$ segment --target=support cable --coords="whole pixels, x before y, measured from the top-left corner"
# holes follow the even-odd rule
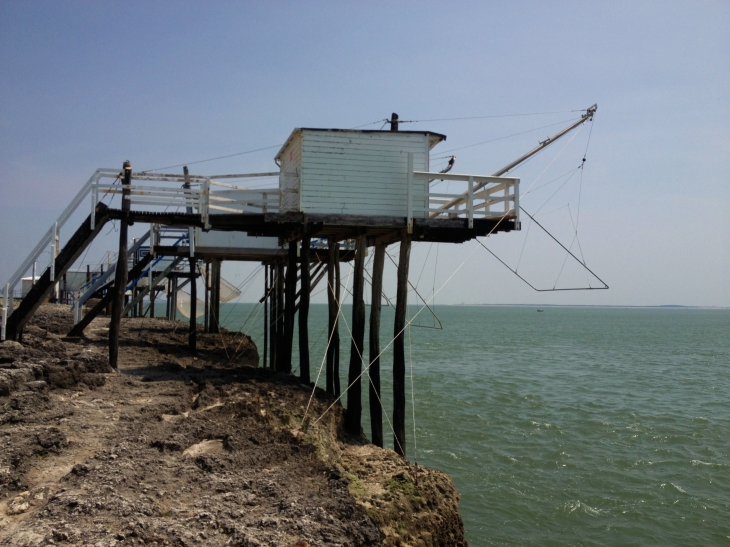
[[[542,129],[564,124],[568,122],[574,121],[578,118],[571,118],[559,122],[535,128],[492,139],[444,151],[439,152],[443,154],[449,154],[444,156],[432,157],[431,160],[447,159],[451,157],[450,153],[456,151],[465,149],[489,143],[498,141],[532,132]]]
[[[335,328],[339,321],[339,317],[341,313],[342,305],[344,299],[340,298],[338,303],[337,318],[329,335],[328,341],[321,364],[319,368],[317,376],[302,420],[302,424],[305,424],[305,420],[312,401],[312,399],[315,393],[317,384],[321,375],[322,370],[326,361],[328,350],[333,338]],[[346,289],[354,268],[352,264],[345,283],[345,289]],[[336,294],[334,289],[328,280],[327,284],[333,296]]]
[[[415,391],[413,379],[413,367],[412,344],[411,329],[408,327],[409,352],[410,368],[410,376],[412,407],[413,435],[414,455],[414,462],[417,467],[417,453],[416,430],[416,421],[415,398]]]
[[[348,392],[350,387],[365,373],[374,362],[378,358],[393,344],[396,338],[402,334],[405,329],[412,323],[425,308],[421,308],[406,324],[391,340],[371,362],[365,368],[357,377],[353,382],[349,384],[346,388],[327,408],[313,424],[314,425],[320,421],[335,404],[337,404],[344,394]],[[476,245],[462,262],[452,273],[434,294],[428,302],[434,299],[462,268],[473,255],[477,248]],[[513,211],[510,209],[498,220],[487,235],[491,235],[505,218]]]
[[[548,231],[531,215],[520,205],[520,210],[525,213],[529,218],[549,236],[572,257],[605,286],[601,287],[592,287],[566,288],[539,289],[534,286],[516,271],[510,267],[500,258],[477,238],[474,239],[486,250],[508,269],[524,282],[530,287],[537,292],[553,292],[564,291],[587,290],[604,290],[610,288],[606,283],[583,263],[567,248]]]

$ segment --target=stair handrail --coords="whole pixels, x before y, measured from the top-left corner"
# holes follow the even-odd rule
[[[40,256],[48,245],[52,244],[56,237],[58,237],[61,228],[76,210],[83,201],[94,189],[99,178],[104,175],[108,176],[113,173],[119,173],[118,169],[99,168],[92,175],[58,218],[51,226],[21,265],[15,272],[6,285],[12,293],[24,274]],[[92,218],[96,206],[95,199],[92,202]],[[56,257],[51,257],[52,262]]]

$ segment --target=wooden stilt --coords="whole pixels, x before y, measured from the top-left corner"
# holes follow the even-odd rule
[[[212,260],[211,277],[210,306],[210,320],[209,328],[211,333],[220,333],[220,288],[221,266],[221,260],[217,258]]]
[[[297,242],[293,241],[289,243],[288,258],[288,262],[286,270],[285,291],[284,316],[284,325],[285,347],[284,354],[279,356],[281,365],[279,370],[283,372],[291,372],[292,368],[292,358],[294,327],[295,304],[297,276]]]
[[[402,456],[406,457],[405,416],[405,329],[407,306],[409,260],[410,255],[411,241],[409,236],[405,235],[401,239],[397,281],[397,296],[394,329],[393,358],[393,384],[394,398],[393,417],[394,439],[394,450]]]
[[[210,285],[209,281],[210,277],[210,265],[209,261],[205,261],[204,294],[204,332],[209,332],[209,297]]]
[[[381,243],[375,246],[372,275],[372,285],[371,306],[369,328],[369,358],[370,362],[369,371],[370,380],[369,387],[369,403],[371,427],[371,442],[377,446],[383,447],[382,409],[380,401],[380,345],[379,341],[382,291],[382,283],[384,263],[385,245]]]
[[[332,395],[335,395],[334,382],[334,377],[335,349],[339,347],[339,339],[337,322],[338,316],[338,303],[336,298],[335,279],[335,248],[340,245],[333,236],[328,239],[328,262],[327,266],[328,286],[328,327],[329,343],[327,348],[326,363],[326,392]]]
[[[277,338],[276,349],[276,371],[282,370],[282,362],[286,347],[286,337],[284,331],[284,309],[285,275],[285,263],[282,261],[277,264],[277,271],[276,280],[277,286],[276,290],[277,294],[276,309],[276,334]]]
[[[171,305],[172,287],[172,278],[168,278],[166,285],[167,288],[166,293],[166,305],[165,316],[167,320],[170,320],[171,315],[170,312]]]
[[[196,354],[197,348],[197,283],[196,260],[192,258],[189,259],[191,277],[190,284],[190,314],[189,337],[189,344],[190,350],[193,355]]]
[[[341,395],[340,378],[340,340],[338,327],[339,321],[339,315],[336,315],[335,328],[332,343],[334,346],[334,367],[333,371],[334,385],[334,393],[337,398]],[[339,310],[341,294],[340,256],[339,249],[339,245],[335,245],[335,300]]]
[[[172,292],[170,311],[170,320],[175,321],[177,320],[177,314],[178,292],[179,279],[175,275],[172,280],[173,281],[172,286],[173,287]]]
[[[126,161],[123,166],[124,178],[122,182],[123,187],[122,202],[122,217],[120,221],[119,235],[119,245],[117,265],[115,274],[114,295],[112,303],[112,314],[109,333],[109,358],[111,366],[116,369],[118,365],[119,341],[119,333],[126,289],[128,269],[127,254],[128,223],[127,218],[130,208],[130,189],[132,169],[130,161]]]
[[[157,294],[157,290],[151,289],[149,293],[150,305],[150,318],[154,318],[155,316],[155,302]]]
[[[135,299],[137,295],[138,289],[136,283],[131,289],[131,298]],[[137,314],[138,310],[137,307],[133,307],[133,308],[129,310],[129,317],[136,317],[139,315]],[[136,251],[132,257],[132,267],[136,267],[138,260],[137,262],[138,255]],[[132,243],[136,245],[136,238],[133,238]],[[128,303],[125,295],[125,308]]]
[[[264,273],[264,300],[263,304],[264,308],[264,329],[263,352],[263,357],[262,368],[266,368],[267,365],[268,349],[269,321],[269,279],[269,266],[265,264]]]
[[[345,427],[348,433],[358,436],[361,432],[361,416],[362,412],[361,389],[362,358],[365,324],[365,307],[363,295],[364,283],[364,263],[367,246],[365,236],[357,236],[354,270],[353,299],[352,334],[348,380],[349,391],[348,391]]]
[[[310,236],[302,237],[300,257],[301,273],[301,285],[298,316],[299,338],[300,376],[301,384],[310,385],[310,368],[309,349],[308,326],[308,318],[310,299]]]
[[[138,307],[137,316],[140,317],[144,317],[144,309],[143,300],[144,299],[140,300],[137,307]],[[139,294],[140,290],[138,287],[136,293]]]

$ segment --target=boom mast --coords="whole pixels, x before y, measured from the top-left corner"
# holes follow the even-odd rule
[[[587,109],[580,119],[562,130],[554,136],[548,138],[532,150],[491,175],[497,177],[503,175],[510,171],[554,142],[588,120],[592,119],[597,109],[597,104],[595,104]],[[455,198],[442,205],[439,209],[448,209],[456,205],[465,201],[468,193],[464,192],[463,197]],[[474,191],[477,191],[488,183],[481,183],[474,186]],[[434,212],[428,216],[435,217],[442,213]]]

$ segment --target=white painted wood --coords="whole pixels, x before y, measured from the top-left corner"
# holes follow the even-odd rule
[[[413,169],[414,163],[413,152],[408,152],[407,177],[407,225],[409,234],[413,233]]]
[[[511,184],[519,180],[519,178],[511,177],[500,177],[477,175],[470,174],[448,173],[427,172],[421,171],[414,171],[414,179],[447,180],[459,180],[463,181],[468,180],[469,175],[473,177],[475,182],[482,183],[507,183]]]
[[[419,170],[428,169],[429,148],[442,140],[441,136],[417,132],[374,132],[299,129],[294,131],[277,156],[281,169],[280,179],[282,212],[297,212],[329,214],[379,215],[411,217],[408,208],[410,202],[416,216],[424,217],[424,212],[420,210],[427,205],[428,197],[427,181],[412,181],[410,201],[408,195],[408,172],[408,154],[412,155],[414,167]]]
[[[201,199],[202,203],[201,208],[201,215],[203,219],[204,227],[207,231],[211,226],[209,221],[210,193],[210,186],[211,182],[210,178],[206,178],[204,182],[203,182]]]
[[[55,259],[57,255],[57,250],[59,238],[58,235],[58,222],[55,222],[53,227],[52,236],[51,250],[50,271],[50,280],[52,283],[55,279]]]
[[[468,217],[468,225],[469,229],[473,229],[473,216],[474,208],[473,199],[474,191],[473,193],[474,184],[474,180],[473,176],[469,176],[468,185],[467,211]]]
[[[249,236],[245,232],[211,231],[207,232],[197,229],[195,235],[197,252],[204,253],[210,248],[223,249],[265,249],[276,250],[280,248],[277,237],[263,237]]]
[[[2,317],[2,322],[0,330],[0,340],[4,341],[6,337],[6,329],[8,310],[10,284],[8,283],[5,287],[3,300]]]

